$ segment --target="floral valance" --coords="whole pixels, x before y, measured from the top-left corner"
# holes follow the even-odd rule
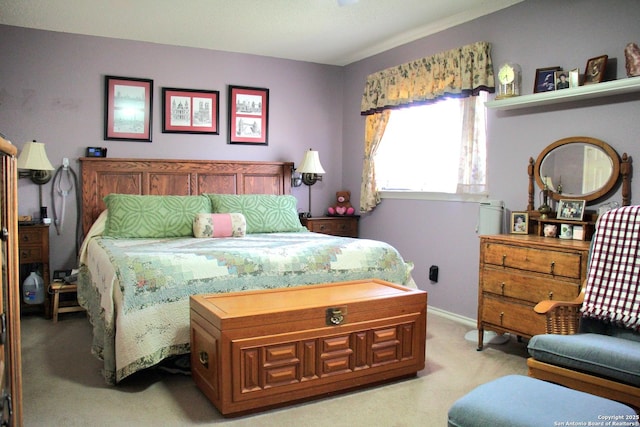
[[[464,97],[476,95],[483,90],[493,93],[495,87],[490,42],[479,42],[468,45],[392,67],[369,75],[366,83],[361,105],[361,115],[367,115],[386,109],[395,108],[415,103],[428,103],[443,97]]]

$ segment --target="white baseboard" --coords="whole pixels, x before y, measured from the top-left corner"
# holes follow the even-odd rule
[[[434,307],[428,306],[427,311],[432,314],[440,316],[463,324],[472,328],[477,328],[477,320],[463,316],[447,311]]]

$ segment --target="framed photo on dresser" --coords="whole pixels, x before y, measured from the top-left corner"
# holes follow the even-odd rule
[[[529,230],[528,228],[529,222],[529,216],[528,212],[511,212],[510,230],[511,234],[528,234]]]

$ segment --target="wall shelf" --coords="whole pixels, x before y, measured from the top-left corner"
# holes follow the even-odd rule
[[[556,104],[574,101],[591,99],[616,95],[640,92],[640,77],[633,77],[616,80],[556,91],[537,93],[498,100],[485,102],[487,108],[502,110],[507,110]]]

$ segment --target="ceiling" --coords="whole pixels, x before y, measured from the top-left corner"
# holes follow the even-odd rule
[[[0,24],[56,31],[243,53],[342,66],[518,3],[523,0],[351,0],[341,7],[337,0],[136,0],[0,0]]]

